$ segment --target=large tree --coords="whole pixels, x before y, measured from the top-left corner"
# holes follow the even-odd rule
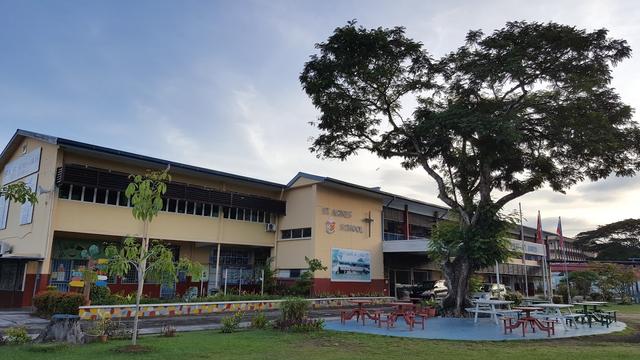
[[[320,131],[310,148],[321,157],[344,159],[361,150],[369,151],[382,158],[399,158],[406,169],[422,168],[437,184],[439,198],[455,212],[460,224],[460,242],[454,256],[443,259],[443,272],[449,283],[449,293],[443,305],[459,317],[466,303],[469,274],[504,258],[509,252],[495,250],[500,244],[499,234],[504,230],[498,213],[509,201],[547,185],[559,192],[584,179],[597,180],[611,175],[632,176],[640,167],[640,130],[632,118],[632,111],[611,87],[612,67],[632,54],[626,41],[608,38],[606,30],[589,31],[554,23],[510,22],[487,36],[480,31],[469,31],[464,46],[438,59],[431,58],[421,43],[406,37],[403,27],[366,29],[351,22],[339,28],[324,42],[316,44],[319,53],[311,56],[300,76],[302,86],[320,112],[319,120],[312,122]],[[413,109],[403,110],[402,103],[416,104]]]
[[[593,230],[582,232],[576,235],[576,239],[575,244],[585,250],[597,253],[596,260],[627,260],[630,258],[640,258],[640,219],[635,219],[631,218],[600,226]]]

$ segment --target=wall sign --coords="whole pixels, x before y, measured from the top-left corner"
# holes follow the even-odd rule
[[[28,201],[21,205],[20,218],[20,225],[29,224],[32,222],[33,215],[33,211],[34,205]],[[30,175],[23,180],[26,186],[30,188],[34,193],[37,189],[38,173]]]
[[[26,154],[6,164],[2,174],[2,185],[8,184],[24,177],[30,175],[39,171],[40,160],[41,156],[41,148],[37,148]]]
[[[370,253],[367,251],[349,249],[331,248],[331,281],[338,282],[371,282],[371,269]]]

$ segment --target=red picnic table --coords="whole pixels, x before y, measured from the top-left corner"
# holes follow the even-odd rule
[[[520,307],[515,307],[512,309],[521,311],[525,313],[525,315],[520,317],[514,324],[512,321],[513,319],[509,317],[503,317],[505,332],[509,329],[511,333],[513,329],[522,326],[522,336],[525,336],[527,326],[530,326],[534,333],[536,327],[542,331],[546,331],[548,335],[555,334],[554,320],[541,320],[531,315],[531,312],[536,311],[542,311],[543,307],[529,306],[522,306]],[[546,323],[546,325],[542,323]]]
[[[368,317],[376,322],[378,319],[376,315],[368,312],[364,306],[364,305],[373,303],[371,300],[351,300],[350,302],[358,306],[350,312],[344,311],[341,314],[341,323],[345,323],[346,320],[349,320],[356,316],[356,321],[359,322],[362,317],[362,324],[365,325],[365,317]]]
[[[416,307],[416,304],[409,302],[394,302],[387,304],[396,308],[391,312],[387,318],[387,326],[394,326],[395,323],[398,317],[402,317],[411,330],[412,330],[416,322],[416,315],[415,311]],[[422,317],[422,321],[418,323],[422,324],[422,328],[424,329],[424,317]],[[379,327],[381,321],[379,319]]]

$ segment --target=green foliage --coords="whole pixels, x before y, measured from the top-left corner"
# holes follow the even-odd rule
[[[640,127],[632,118],[632,109],[622,101],[611,85],[613,67],[630,56],[631,50],[626,41],[609,37],[606,29],[590,31],[556,23],[512,22],[486,35],[480,30],[469,31],[464,45],[438,59],[432,58],[420,43],[407,37],[403,27],[366,29],[352,22],[336,29],[326,41],[316,44],[318,53],[311,56],[300,76],[302,86],[320,113],[319,120],[313,123],[320,131],[310,149],[319,156],[343,160],[363,149],[383,158],[397,158],[406,169],[422,168],[438,185],[438,197],[456,213],[462,225],[456,234],[454,229],[443,230],[434,253],[453,255],[444,269],[453,289],[466,289],[469,274],[475,269],[505,258],[507,250],[501,243],[502,222],[497,213],[509,202],[546,185],[559,193],[587,178],[594,181],[611,175],[632,176],[640,169]],[[466,294],[458,294],[451,290],[446,300],[455,298],[456,314],[462,315]],[[414,109],[402,109],[403,102],[417,104]]]
[[[195,281],[199,280],[201,276],[203,268],[201,264],[182,258],[176,263],[171,250],[160,242],[154,242],[148,251],[141,255],[142,248],[138,239],[128,237],[124,241],[121,247],[112,244],[106,247],[105,252],[108,259],[107,271],[112,276],[122,276],[128,272],[132,266],[138,269],[142,259],[146,259],[145,277],[161,282],[174,282],[177,278],[178,271],[183,271]]]
[[[141,221],[151,221],[163,207],[163,202],[162,197],[166,192],[167,187],[165,183],[171,180],[168,169],[162,172],[158,171],[148,172],[145,176],[139,175],[130,175],[131,182],[125,191],[125,196],[131,201],[133,217]]]
[[[310,305],[308,301],[302,298],[288,298],[280,304],[281,318],[275,322],[274,327],[281,330],[301,332],[307,332],[321,330],[323,326],[324,322],[322,319],[310,319],[307,317]]]
[[[566,295],[563,298],[563,295],[554,294],[552,298],[552,302],[555,304],[559,304],[568,303],[565,299],[566,299]],[[566,294],[566,292],[564,293]]]
[[[27,202],[34,204],[36,204],[38,200],[37,197],[37,193],[33,191],[23,182],[15,182],[17,183],[8,184],[0,187],[0,197],[3,196],[10,201],[12,201],[23,204]]]
[[[302,298],[287,298],[280,304],[281,316],[283,321],[301,322],[307,315],[310,306],[308,301]]]
[[[251,327],[255,329],[266,329],[269,325],[269,321],[266,317],[265,313],[259,310],[251,320]]]
[[[592,267],[599,277],[596,281],[596,285],[600,290],[607,301],[609,301],[616,297],[623,301],[629,296],[629,288],[636,282],[635,275],[632,269],[609,263],[605,263],[601,264],[598,264]]]
[[[265,262],[262,268],[264,276],[264,292],[268,294],[274,294],[278,291],[277,275],[272,265],[274,260],[271,256]]]
[[[105,286],[100,287],[92,283],[90,291],[90,300],[93,305],[108,305],[115,304],[113,301],[115,300],[111,293],[109,287]]]
[[[600,226],[597,229],[579,233],[576,237],[574,244],[587,251],[597,252],[597,260],[627,260],[633,257],[640,257],[640,219],[634,219],[631,218]]]
[[[561,282],[557,287],[554,293],[554,299],[556,295],[557,296],[561,298],[560,303],[568,304],[570,302],[569,299],[569,293],[567,289],[567,286],[565,282]],[[572,296],[575,294],[571,294]]]
[[[511,301],[513,301],[513,306],[518,306],[522,303],[524,299],[523,295],[519,292],[509,292],[504,295],[504,300]]]
[[[469,282],[468,291],[471,293],[480,291],[481,287],[484,282],[484,278],[480,275],[475,274],[471,276],[470,275]]]
[[[84,301],[83,295],[78,293],[61,292],[57,291],[45,291],[35,296],[33,301],[36,308],[36,313],[40,316],[49,317],[55,314],[65,314],[78,315],[79,311],[79,307],[83,305]]]
[[[7,344],[12,345],[20,345],[25,344],[31,342],[31,339],[28,334],[27,330],[25,326],[17,326],[15,327],[11,327],[6,330],[6,340]]]
[[[453,258],[463,256],[467,257],[470,261],[474,271],[493,264],[497,261],[502,262],[510,258],[519,256],[519,253],[512,251],[508,232],[514,225],[512,216],[497,216],[487,219],[483,227],[474,227],[463,223],[455,213],[450,213],[450,221],[439,222],[432,228],[432,235],[428,251],[430,258],[446,262]]]
[[[92,335],[97,336],[110,335],[113,331],[115,323],[109,318],[102,317],[94,321],[93,326],[87,332]]]
[[[579,295],[584,297],[588,296],[591,292],[592,284],[598,280],[598,274],[593,271],[588,270],[586,271],[577,271],[569,273],[569,280],[571,287],[572,295]]]
[[[322,265],[321,260],[313,258],[311,259],[305,256],[305,261],[307,264],[307,270],[305,270],[291,287],[290,290],[291,294],[299,296],[309,296],[313,285],[313,276],[314,272],[322,270],[323,271],[327,270],[327,267]]]
[[[232,315],[226,316],[222,318],[221,323],[221,333],[232,333],[237,331],[243,315],[243,311],[237,311]]]

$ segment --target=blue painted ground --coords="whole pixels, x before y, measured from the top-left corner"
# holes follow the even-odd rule
[[[533,334],[529,328],[523,339],[521,328],[515,329],[512,334],[505,335],[502,324],[497,325],[488,318],[480,319],[474,324],[473,319],[447,318],[428,318],[423,331],[419,324],[412,332],[400,318],[395,327],[387,330],[385,324],[380,329],[369,319],[364,327],[361,323],[356,323],[355,319],[348,321],[343,326],[339,320],[326,321],[324,328],[329,330],[414,338],[431,339],[452,340],[487,341],[522,340],[564,338],[612,333],[625,329],[626,325],[619,321],[609,326],[593,325],[591,329],[586,325],[578,325],[578,329],[572,328],[565,330],[560,326],[556,326],[556,333],[549,338],[546,332],[537,331]]]

